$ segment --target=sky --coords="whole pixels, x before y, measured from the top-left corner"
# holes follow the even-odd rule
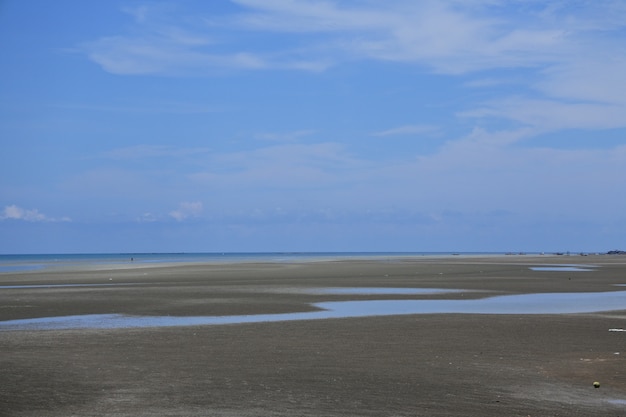
[[[0,253],[366,251],[593,251],[626,249],[626,2],[619,0],[570,1],[430,0],[188,0],[166,1],[104,0],[1,0],[0,13]]]

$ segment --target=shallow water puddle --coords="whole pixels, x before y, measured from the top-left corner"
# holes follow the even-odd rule
[[[531,270],[536,271],[541,271],[574,272],[586,272],[595,271],[595,266],[586,265],[568,264],[561,264],[557,265],[546,265],[530,267]]]
[[[359,317],[422,314],[561,314],[584,313],[618,310],[626,310],[626,291],[581,293],[552,293],[497,296],[480,299],[462,300],[379,300],[324,302],[311,304],[321,311],[281,314],[271,314],[228,316],[130,316],[118,314],[99,314],[12,320],[0,322],[0,331],[16,330],[63,329],[109,329],[234,324]]]
[[[335,288],[324,288],[311,291],[306,291],[312,293],[338,295],[419,295],[442,294],[453,293],[470,292],[466,290],[450,289],[422,288],[397,288],[375,287],[337,287]]]

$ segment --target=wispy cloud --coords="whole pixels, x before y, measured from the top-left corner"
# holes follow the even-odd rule
[[[63,217],[59,218],[51,217],[42,213],[37,209],[25,209],[16,205],[5,206],[4,211],[0,215],[0,220],[19,220],[31,222],[68,222],[72,220],[68,217]]]
[[[141,5],[134,7],[122,7],[122,11],[134,17],[137,22],[141,23],[145,21],[150,13],[151,8],[146,5]]]
[[[439,130],[436,126],[426,125],[404,125],[397,127],[372,133],[371,136],[377,136],[381,137],[401,135],[431,135],[436,134]]]
[[[340,55],[351,59],[364,58],[391,61],[424,63],[439,72],[456,74],[486,68],[536,65],[541,62],[554,60],[551,52],[565,41],[566,32],[548,25],[526,22],[520,19],[514,22],[508,21],[502,13],[500,18],[487,17],[486,9],[498,10],[503,6],[496,2],[451,2],[424,1],[415,3],[401,1],[377,5],[373,3],[349,4],[334,2],[315,3],[308,1],[279,1],[237,0],[236,2],[253,10],[238,21],[244,28],[298,33],[305,32],[330,33],[331,38],[330,47],[325,52],[333,56],[335,62],[341,61]]]
[[[121,36],[103,38],[97,41],[83,44],[83,48],[87,53],[90,59],[102,66],[107,72],[124,75],[152,74],[159,75],[197,75],[211,73],[216,69],[262,69],[268,66],[261,57],[251,53],[241,52],[220,55],[212,53],[195,51],[197,44],[189,45],[165,34],[148,38],[132,38]]]
[[[626,106],[611,104],[583,102],[566,102],[557,100],[541,99],[522,97],[508,97],[488,103],[484,103],[481,107],[459,113],[459,116],[479,118],[499,118],[511,120],[534,128],[538,133],[563,129],[573,129],[577,128],[590,129],[605,129],[626,127]]]
[[[626,27],[626,8],[619,2],[608,0],[573,5],[558,1],[501,2],[488,0],[463,1],[433,1],[353,2],[294,0],[231,0],[241,8],[236,13],[217,15],[200,14],[191,16],[182,9],[148,4],[124,10],[135,19],[128,32],[84,42],[78,49],[105,70],[114,74],[195,75],[211,75],[221,71],[282,69],[322,71],[333,66],[360,60],[376,60],[418,65],[432,72],[455,75],[494,69],[525,69],[531,72],[521,80],[545,109],[549,101],[560,101],[551,112],[560,112],[568,100],[616,105],[615,109],[607,108],[609,114],[626,110],[626,60],[617,51],[623,50],[623,42],[610,36]],[[467,87],[493,88],[510,81],[498,77],[465,81]],[[283,32],[291,35],[283,41],[274,43],[275,36]],[[175,111],[203,111],[207,109],[174,108]],[[510,108],[511,98],[506,98],[504,105]],[[261,48],[258,40],[268,38]],[[486,114],[484,107],[473,111]],[[515,113],[511,120],[525,116]],[[606,110],[592,107],[593,112]]]
[[[529,67],[558,62],[594,30],[594,17],[584,16],[591,9],[557,8],[537,2],[529,2],[528,6],[490,1],[461,2],[456,1],[388,2],[381,4],[369,2],[313,2],[306,0],[234,0],[244,10],[238,14],[214,17],[204,16],[185,16],[179,10],[169,19],[152,19],[148,5],[132,10],[137,22],[133,33],[106,37],[82,44],[79,49],[109,72],[120,74],[198,74],[215,69],[295,69],[319,71],[347,60],[371,59],[425,64],[437,72],[456,74],[491,68]],[[245,32],[270,35],[274,33],[292,33],[295,37],[279,49],[261,50],[246,42]],[[614,2],[605,1],[593,6],[593,10],[605,8],[605,16],[613,10],[624,14]],[[239,30],[239,36],[230,36],[228,43],[217,34]],[[298,35],[314,33],[322,36],[315,39]],[[579,27],[570,23],[577,19]],[[619,20],[614,18],[617,29]]]
[[[203,204],[200,202],[181,202],[176,210],[171,211],[169,214],[171,217],[178,221],[182,221],[189,218],[198,217],[202,213],[203,209]]]
[[[212,74],[217,72],[237,70],[282,69],[293,69],[311,71],[322,71],[329,66],[323,59],[304,59],[299,52],[292,53],[279,50],[260,52],[246,45],[226,44],[222,37],[224,31],[228,32],[232,23],[223,18],[216,29],[208,16],[188,16],[175,8],[164,8],[157,5],[144,5],[137,8],[123,10],[136,19],[131,33],[103,37],[82,43],[73,50],[86,54],[89,59],[101,66],[106,71],[114,74],[127,75],[152,74],[156,75],[193,76]]]
[[[603,44],[596,45],[596,49],[579,48],[579,53],[584,54],[584,58],[574,55],[557,65],[553,65],[542,72],[542,77],[532,85],[535,89],[550,97],[558,98],[573,101],[585,101],[599,103],[605,103],[613,105],[626,106],[626,56],[618,52],[624,48],[623,43],[619,45],[608,42]]]
[[[481,118],[499,118],[534,127],[538,132],[552,131],[563,129],[609,129],[626,127],[626,60],[621,53],[615,53],[623,48],[623,42],[620,47],[613,41],[601,41],[595,42],[585,39],[578,45],[569,45],[570,53],[560,58],[560,60],[544,67],[528,79],[526,94],[522,94],[520,89],[516,95],[506,95],[502,92],[496,98],[477,104],[475,108],[460,113],[460,115]],[[466,85],[477,87],[481,86],[481,80]],[[495,80],[482,81],[485,87],[490,87],[486,82]]]
[[[136,221],[140,223],[151,223],[155,222],[159,220],[159,217],[154,214],[150,212],[144,212],[136,218]]]

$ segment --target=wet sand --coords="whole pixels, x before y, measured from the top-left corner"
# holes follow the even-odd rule
[[[180,327],[0,331],[0,416],[473,416],[626,416],[626,333],[608,330],[626,328],[626,310],[578,314],[425,314]],[[570,256],[432,257],[280,263],[207,264],[131,266],[111,269],[57,270],[0,274],[0,286],[26,286],[21,288],[0,288],[0,321],[56,316],[95,314],[120,314],[150,316],[220,316],[297,313],[317,310],[311,303],[356,300],[407,300],[474,299],[509,294],[624,291],[626,282],[626,256]],[[373,287],[461,289],[465,292],[418,294],[358,294],[311,291],[330,287]],[[530,270],[534,267],[557,264],[584,264],[597,266],[589,271]]]

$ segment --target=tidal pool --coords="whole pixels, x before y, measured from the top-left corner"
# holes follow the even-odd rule
[[[11,320],[0,322],[0,331],[23,330],[102,329],[189,326],[235,324],[358,317],[425,314],[566,314],[599,312],[617,310],[626,310],[626,291],[575,293],[551,293],[496,296],[479,299],[463,300],[376,300],[323,302],[311,304],[320,311],[280,314],[271,314],[224,316],[134,316],[119,314],[98,314]]]
[[[594,266],[587,265],[565,264],[561,264],[557,265],[546,265],[530,267],[531,270],[536,271],[545,271],[578,272],[586,272],[595,271]]]
[[[334,288],[323,288],[306,292],[314,293],[338,295],[422,295],[439,294],[454,293],[469,292],[468,290],[450,289],[426,288],[408,288],[386,287],[338,287]]]

